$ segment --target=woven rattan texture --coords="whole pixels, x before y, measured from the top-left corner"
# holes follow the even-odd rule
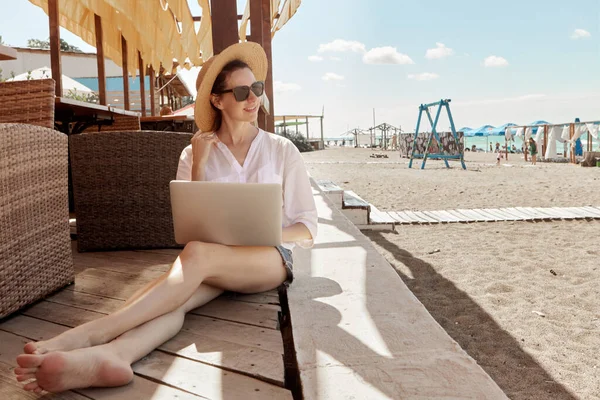
[[[0,319],[25,306],[74,281],[74,271],[70,243],[68,200],[67,149],[67,136],[55,130],[26,124],[0,124]]]
[[[190,142],[192,134],[186,133],[146,131],[130,131],[126,132],[103,132],[74,135],[70,136],[72,175],[79,251],[180,247],[174,240],[170,201],[169,182],[176,178],[178,161],[182,151]]]
[[[32,80],[8,82],[0,83],[0,123],[22,123],[54,128],[55,90],[55,81],[51,79],[45,79],[41,80]]]

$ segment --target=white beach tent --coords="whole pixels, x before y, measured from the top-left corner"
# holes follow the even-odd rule
[[[24,73],[20,74],[6,81],[20,81],[34,79],[48,79],[52,78],[52,73],[50,67],[43,67]],[[94,92],[91,89],[69,77],[65,75],[62,75],[62,83],[63,95],[67,95],[70,91],[79,93],[80,94],[86,94]]]

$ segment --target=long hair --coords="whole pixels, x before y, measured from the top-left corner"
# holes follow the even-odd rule
[[[238,70],[247,68],[250,69],[250,67],[244,62],[238,59],[235,59],[226,64],[216,78],[211,91],[211,94],[217,94],[226,89],[225,85],[227,80],[232,73]],[[211,103],[211,107],[216,111],[216,117],[213,124],[212,130],[217,131],[220,127],[222,123],[222,112]]]

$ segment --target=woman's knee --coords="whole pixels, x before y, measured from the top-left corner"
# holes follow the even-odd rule
[[[221,249],[227,247],[221,245],[196,241],[192,241],[187,243],[180,255],[183,265],[193,265],[198,267],[207,268],[214,264],[216,255]]]

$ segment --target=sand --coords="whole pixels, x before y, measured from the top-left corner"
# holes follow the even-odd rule
[[[511,399],[600,399],[600,221],[517,222],[402,226],[396,232],[365,232],[435,319],[490,375]],[[600,168],[585,168],[562,164],[539,164],[532,168],[516,157],[509,155],[508,166],[495,167],[495,156],[490,154],[467,154],[467,172],[456,168],[447,171],[439,161],[428,162],[426,170],[408,170],[405,159],[400,159],[396,153],[388,152],[389,159],[370,159],[369,154],[383,153],[365,149],[336,149],[303,154],[312,177],[330,179],[346,189],[350,189],[383,210],[434,210],[454,208],[534,206],[600,206]]]

